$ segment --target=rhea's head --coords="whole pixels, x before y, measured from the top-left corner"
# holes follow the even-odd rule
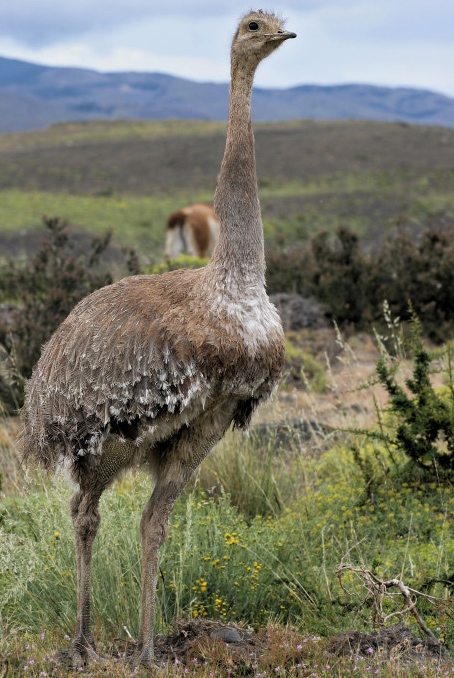
[[[285,30],[283,20],[274,14],[260,10],[256,11],[252,11],[242,18],[239,25],[232,42],[232,57],[239,61],[249,61],[253,65],[257,65],[261,60],[269,55],[287,39],[296,37],[295,33]]]

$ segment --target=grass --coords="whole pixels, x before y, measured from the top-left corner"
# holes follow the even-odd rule
[[[174,656],[159,668],[159,675],[180,677],[191,676],[198,678],[219,678],[248,675],[260,678],[275,676],[290,676],[319,678],[352,676],[390,678],[430,678],[453,675],[454,667],[450,661],[428,661],[424,659],[411,667],[399,651],[384,663],[382,654],[371,647],[364,654],[357,654],[350,657],[337,656],[331,652],[330,644],[320,637],[304,634],[292,627],[270,623],[260,635],[266,647],[260,652],[250,652],[239,656],[232,647],[226,647],[221,643],[208,642],[195,644],[184,662]],[[56,648],[69,641],[60,634],[43,633],[37,636],[31,636],[20,645],[18,643],[9,657],[9,665],[13,671],[7,675],[20,676],[61,676],[74,675],[74,671],[68,671],[55,662]],[[94,676],[113,676],[117,678],[135,676],[149,676],[150,672],[142,668],[134,668],[122,662],[109,661],[102,665],[92,665],[83,671],[81,675]]]
[[[362,473],[346,446],[335,447],[318,458],[301,455],[301,451],[283,452],[284,458],[275,460],[267,475],[275,475],[280,493],[279,505],[265,504],[263,514],[248,516],[237,510],[242,498],[236,494],[238,483],[228,485],[225,479],[219,498],[213,498],[203,486],[216,465],[216,456],[208,460],[196,486],[179,501],[172,516],[170,534],[162,552],[160,581],[158,587],[156,629],[163,631],[177,615],[239,620],[260,629],[272,618],[298,626],[301,633],[328,638],[354,626],[371,630],[371,600],[364,602],[364,592],[352,576],[346,575],[342,589],[336,576],[336,567],[350,548],[350,558],[371,568],[377,576],[387,578],[399,576],[409,585],[442,598],[449,597],[449,582],[454,554],[452,523],[454,496],[451,485],[415,486],[382,476],[381,463],[387,463],[385,451],[366,445],[362,450],[376,465],[375,476],[382,479],[371,494],[365,494]],[[57,626],[70,636],[74,623],[76,581],[72,528],[67,508],[71,491],[62,478],[50,487],[34,480],[25,491],[3,502],[0,565],[0,592],[3,622],[7,630],[36,635]],[[123,634],[125,625],[134,637],[137,633],[137,609],[140,587],[140,547],[137,528],[141,509],[150,493],[149,478],[131,475],[101,497],[102,524],[95,545],[93,561],[93,603],[96,634],[103,644]],[[424,602],[421,609],[428,626],[448,644],[454,641],[453,623]],[[223,462],[235,476],[235,452],[242,443],[232,436],[225,443]],[[252,468],[253,447],[243,446],[243,453]],[[262,492],[272,498],[274,489],[262,487]],[[264,481],[259,472],[256,483]]]
[[[73,144],[98,143],[102,141],[114,141],[121,139],[141,138],[146,139],[162,138],[178,136],[194,136],[225,132],[226,124],[221,122],[209,121],[172,120],[134,121],[119,120],[117,121],[95,121],[58,123],[37,132],[9,133],[0,135],[0,149],[4,151],[13,150],[28,150],[50,145],[57,146],[67,143]]]

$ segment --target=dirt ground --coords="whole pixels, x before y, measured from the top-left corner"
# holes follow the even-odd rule
[[[354,426],[363,427],[372,423],[376,412],[374,398],[382,406],[386,401],[386,393],[380,385],[371,385],[375,377],[375,367],[380,354],[372,337],[366,334],[356,335],[348,341],[339,338],[334,329],[325,329],[316,331],[316,337],[312,336],[312,341],[317,343],[316,348],[312,347],[317,359],[325,368],[327,375],[328,389],[321,393],[308,388],[298,387],[287,387],[284,383],[273,400],[258,411],[254,420],[256,424],[290,420],[311,421],[334,429]]]
[[[230,623],[226,625],[216,619],[177,619],[170,634],[155,636],[155,657],[158,665],[187,665],[196,663],[224,666],[230,676],[252,674],[252,665],[257,666],[257,660],[267,662],[267,656],[276,640],[273,636],[272,628],[267,628],[257,632],[240,624]],[[353,661],[360,656],[367,657],[372,650],[376,659],[396,661],[406,665],[416,665],[426,660],[440,662],[449,659],[449,653],[444,647],[433,641],[416,637],[404,623],[400,622],[369,634],[356,631],[347,632],[333,638],[321,649],[325,655],[350,657]],[[135,646],[134,642],[117,639],[107,651],[107,656],[117,661],[128,658],[132,653]],[[67,651],[62,651],[54,658],[58,664],[68,664],[69,660]]]
[[[306,387],[288,387],[283,383],[273,400],[258,411],[254,420],[255,424],[283,421],[308,421],[330,429],[361,428],[372,426],[377,420],[377,408],[384,409],[388,399],[387,391],[377,382],[376,365],[380,355],[376,339],[367,333],[357,334],[345,339],[333,329],[326,328],[312,333],[308,338],[307,344],[314,356],[324,367],[327,377],[328,388],[322,393]],[[401,383],[412,374],[412,364],[410,360],[402,360],[397,376],[398,382]],[[432,381],[437,387],[444,384],[443,370],[432,373]]]

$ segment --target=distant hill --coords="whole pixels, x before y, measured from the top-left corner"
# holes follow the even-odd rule
[[[102,119],[173,119],[226,120],[228,107],[228,84],[200,83],[159,73],[102,73],[92,70],[76,68],[49,67],[0,57],[0,133],[38,129],[56,122]],[[255,121],[279,121],[295,119],[365,119],[381,121],[401,121],[426,125],[440,125],[454,127],[454,99],[431,91],[405,88],[391,88],[361,85],[320,86],[303,85],[283,90],[255,88],[253,97],[254,115]]]

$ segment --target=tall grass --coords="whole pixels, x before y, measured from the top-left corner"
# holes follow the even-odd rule
[[[351,548],[350,560],[366,564],[378,575],[386,578],[401,575],[408,585],[445,597],[449,596],[454,546],[452,523],[454,496],[451,486],[415,487],[385,478],[376,486],[372,496],[364,494],[363,478],[350,450],[340,446],[325,453],[319,458],[304,458],[304,470],[297,451],[283,453],[282,465],[275,466],[272,475],[278,476],[281,495],[286,492],[279,504],[272,504],[273,491],[258,486],[266,468],[253,446],[243,445],[244,466],[238,478],[238,439],[232,438],[221,453],[220,467],[224,466],[224,492],[215,497],[196,489],[181,497],[173,514],[169,537],[163,548],[157,602],[156,628],[163,628],[178,614],[243,621],[257,627],[272,617],[297,623],[309,633],[328,636],[357,624],[370,629],[370,602],[364,602],[361,586],[348,576],[344,584],[351,592],[351,597],[341,588],[334,572],[343,555]],[[8,628],[34,631],[59,625],[70,635],[74,626],[75,604],[75,558],[68,503],[71,492],[62,478],[49,488],[43,484],[31,487],[13,499],[3,500],[0,560],[0,595],[3,619]],[[95,543],[93,562],[93,617],[98,638],[122,636],[125,625],[133,636],[137,633],[140,586],[140,550],[138,525],[140,513],[151,489],[147,476],[130,476],[103,495],[101,503],[102,524]],[[425,606],[426,621],[436,634],[452,641],[454,634],[453,624]],[[243,493],[235,491],[241,480],[259,500],[262,494],[261,514],[253,515]],[[369,445],[362,451],[374,460],[378,452]],[[377,463],[376,476],[382,475],[382,466]],[[292,476],[294,485],[286,484],[286,476]],[[257,471],[251,480],[254,463]],[[202,473],[214,473],[213,468]]]

